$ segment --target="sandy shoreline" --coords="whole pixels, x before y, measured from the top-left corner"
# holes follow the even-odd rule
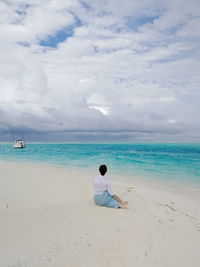
[[[126,179],[122,181],[111,176],[113,191],[129,201],[128,211],[95,206],[92,201],[92,180],[97,171],[77,168],[66,168],[35,164],[6,162],[0,161],[0,266],[4,267],[31,266],[47,266],[72,267],[85,266],[89,267],[120,266],[128,267],[135,266],[170,266],[182,267],[187,266],[200,267],[199,249],[200,245],[200,196],[198,191],[184,190],[169,190],[161,186],[153,186]],[[135,187],[128,191],[128,186]]]

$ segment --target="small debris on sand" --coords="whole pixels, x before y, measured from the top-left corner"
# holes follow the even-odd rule
[[[133,190],[135,188],[132,186],[128,186],[127,191],[129,192]]]

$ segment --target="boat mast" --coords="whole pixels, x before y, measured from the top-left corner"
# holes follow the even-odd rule
[[[14,144],[15,140],[13,131],[12,127],[10,131],[12,137],[12,141]]]
[[[24,138],[24,133],[22,128],[21,132],[22,140],[25,141]]]

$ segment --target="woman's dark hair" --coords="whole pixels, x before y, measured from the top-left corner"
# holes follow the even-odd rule
[[[99,169],[99,173],[100,172],[103,177],[107,171],[107,166],[105,165],[100,165]]]

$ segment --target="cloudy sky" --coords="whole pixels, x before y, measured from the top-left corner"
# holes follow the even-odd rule
[[[200,142],[200,0],[142,0],[138,1],[134,0],[43,0],[0,0],[0,137],[0,141],[9,140],[11,130],[18,134],[22,128],[28,141],[75,141],[164,142]]]

